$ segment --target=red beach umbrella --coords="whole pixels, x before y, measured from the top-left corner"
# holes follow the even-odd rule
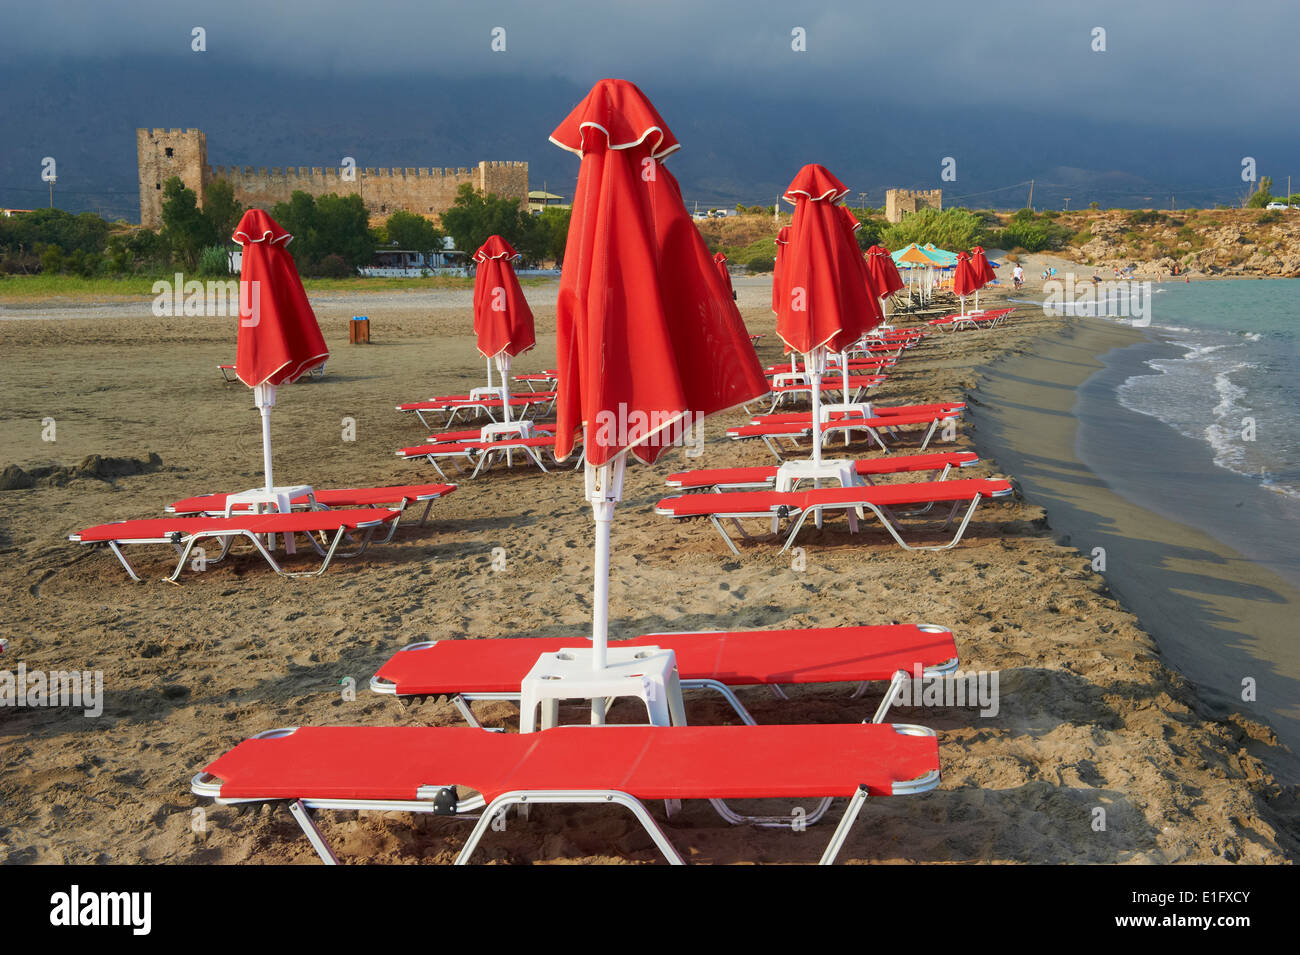
[[[684,205],[677,182],[661,161],[680,146],[649,100],[633,83],[603,78],[553,132],[551,142],[581,157],[557,303],[557,458],[572,453],[576,429],[585,428],[586,489],[596,522],[593,668],[604,669],[608,626],[608,578],[611,522],[629,452],[651,464],[684,425],[696,426],[704,416],[742,404],[770,390],[742,321],[701,236]],[[601,718],[602,708],[593,704],[593,722]]]
[[[971,251],[971,266],[980,287],[996,280],[996,274],[988,260],[985,250],[980,246],[974,246]],[[978,297],[979,287],[975,289],[975,311],[979,310]]]
[[[240,311],[235,368],[237,377],[254,390],[255,403],[261,412],[265,484],[268,495],[273,487],[269,417],[278,385],[290,383],[328,358],[329,352],[287,246],[293,238],[269,214],[257,208],[245,212],[232,237],[242,245],[240,289]]]
[[[803,354],[812,382],[813,421],[820,420],[820,384],[826,350],[844,351],[878,323],[875,306],[865,280],[865,263],[847,220],[835,204],[849,189],[821,165],[810,164],[800,170],[783,197],[795,205],[782,283],[782,297],[777,319],[777,333],[789,349]],[[813,441],[813,462],[821,464],[820,441]]]
[[[503,415],[509,421],[509,373],[512,358],[535,346],[534,320],[531,310],[522,292],[512,263],[520,254],[500,235],[491,235],[472,257],[477,264],[473,301],[474,325],[478,350],[488,362],[488,388],[492,387],[491,367],[494,358],[501,374],[502,387]]]
[[[953,285],[954,293],[958,295],[961,302],[961,314],[965,314],[964,298],[968,295],[974,294],[982,284],[976,276],[972,269],[968,254],[963,251],[958,253],[957,263],[955,269]]]
[[[872,277],[874,289],[882,299],[906,287],[889,250],[879,245],[873,245],[867,251],[867,268]]]
[[[729,270],[727,266],[727,256],[720,251],[713,256],[716,266],[728,292],[734,298],[734,289]]]
[[[786,250],[789,240],[789,226],[782,226],[778,232],[775,240],[776,252],[774,263],[772,299],[772,312],[777,313],[780,309],[780,303],[783,297],[781,286]]]

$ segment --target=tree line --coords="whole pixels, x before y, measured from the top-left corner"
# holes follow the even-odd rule
[[[174,177],[163,183],[162,226],[158,231],[108,221],[92,213],[73,214],[57,209],[40,209],[0,220],[0,274],[74,274],[86,277],[161,274],[177,269],[221,276],[228,272],[228,251],[236,247],[230,237],[245,209],[236,199],[231,184],[219,180],[208,186],[202,208],[196,193]],[[399,210],[374,228],[359,195],[314,197],[300,190],[267,211],[295,238],[288,247],[303,275],[345,277],[371,262],[375,251],[387,247],[424,252],[443,250],[445,237],[450,235],[456,248],[471,254],[492,234],[502,235],[528,263],[562,262],[569,221],[569,209],[549,208],[534,216],[517,199],[481,193],[464,184],[438,225],[420,215]]]

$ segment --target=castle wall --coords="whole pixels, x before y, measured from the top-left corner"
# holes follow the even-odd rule
[[[198,130],[142,130],[137,131],[142,224],[153,227],[161,225],[161,183],[175,174],[203,200],[207,185],[220,179],[231,183],[237,201],[247,207],[269,208],[279,202],[288,201],[295,190],[315,196],[359,194],[371,215],[386,216],[400,209],[425,216],[437,216],[451,206],[459,188],[466,183],[478,190],[520,200],[521,207],[526,208],[528,187],[528,163],[483,161],[471,168],[356,168],[347,179],[340,168],[304,167],[208,167],[206,160],[206,139]]]

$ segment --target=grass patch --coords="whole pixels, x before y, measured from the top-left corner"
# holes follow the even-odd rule
[[[121,277],[84,277],[64,274],[0,275],[0,299],[27,301],[52,298],[90,301],[108,299],[154,297],[154,282],[175,280],[174,273],[163,275],[136,275]],[[471,289],[475,281],[471,278],[433,276],[422,278],[402,278],[392,277],[370,278],[358,276],[345,278],[305,278],[302,283],[308,292],[341,292],[358,293],[444,289]],[[520,278],[521,285],[528,286],[542,285],[554,280],[546,277],[526,276]],[[219,281],[227,281],[237,277],[230,277]],[[188,274],[187,280],[196,277]]]

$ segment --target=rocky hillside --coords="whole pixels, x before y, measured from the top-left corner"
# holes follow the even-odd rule
[[[1140,274],[1160,272],[1168,276],[1177,264],[1180,272],[1192,276],[1245,276],[1300,277],[1300,210],[1269,212],[1259,209],[1188,210],[1171,212],[1109,210],[1061,214],[1057,220],[1075,233],[1064,254],[1082,263],[1107,269],[1135,265]]]

